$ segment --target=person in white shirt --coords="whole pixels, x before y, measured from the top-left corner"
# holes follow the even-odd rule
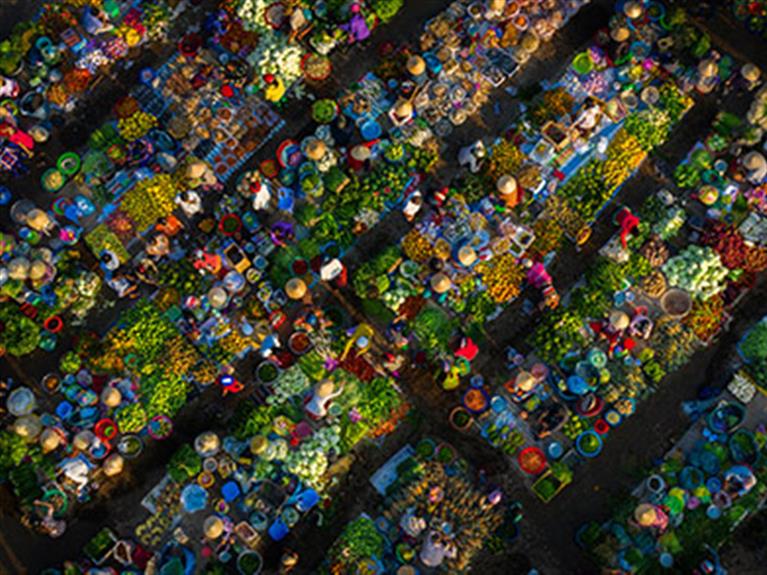
[[[410,195],[406,204],[403,209],[403,214],[408,222],[412,222],[423,206],[423,198],[421,192],[417,190]]]
[[[257,187],[252,187],[251,190],[253,193],[253,209],[257,211],[265,210],[269,205],[272,195],[270,186],[265,182],[259,182]]]
[[[192,190],[188,190],[180,193],[176,198],[175,202],[181,209],[184,213],[186,217],[191,218],[202,211],[202,202],[198,193]]]
[[[474,174],[478,172],[487,153],[486,149],[482,140],[479,140],[474,143],[460,149],[458,157],[459,165],[463,167],[468,166],[470,172]]]
[[[114,272],[120,267],[120,261],[116,254],[112,251],[107,249],[103,249],[101,253],[100,258],[100,266],[105,273],[110,276]]]

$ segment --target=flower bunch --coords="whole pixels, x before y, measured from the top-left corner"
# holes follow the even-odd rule
[[[316,487],[320,485],[329,464],[329,455],[338,451],[340,446],[340,428],[337,424],[320,429],[308,439],[301,444],[298,449],[289,453],[285,460],[285,468],[307,484]]]
[[[248,58],[249,63],[262,74],[272,74],[281,78],[287,86],[302,76],[301,64],[303,52],[297,45],[289,44],[287,38],[281,35],[271,34],[262,37],[257,47]]]
[[[236,14],[242,21],[245,28],[252,31],[265,32],[269,32],[269,25],[266,19],[266,9],[271,4],[271,0],[240,0],[236,8]]]

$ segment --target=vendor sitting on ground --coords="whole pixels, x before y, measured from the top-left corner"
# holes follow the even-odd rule
[[[352,17],[349,22],[340,27],[349,34],[349,43],[361,42],[367,39],[371,33],[365,18],[361,13],[360,5],[356,3],[351,6]]]
[[[201,272],[208,272],[216,276],[221,270],[223,266],[223,259],[218,253],[210,253],[203,249],[204,250],[198,250],[195,254],[195,260],[193,264],[195,269]]]
[[[202,211],[202,202],[198,193],[192,190],[189,190],[182,192],[176,197],[175,202],[181,209],[187,218],[193,218],[194,216]]]
[[[0,137],[5,138],[12,143],[16,145],[25,152],[28,156],[32,156],[35,143],[33,138],[27,133],[19,129],[7,122],[0,124]]]
[[[156,286],[158,285],[159,269],[153,260],[149,257],[145,257],[135,266],[135,273],[137,278],[142,282],[146,284]]]
[[[330,129],[332,138],[339,147],[346,147],[353,137],[356,127],[353,123],[349,121],[345,114],[340,114],[331,125]]]
[[[126,298],[135,299],[139,295],[137,291],[138,287],[134,277],[129,274],[119,273],[107,279],[107,283],[112,290],[115,291],[119,298]]]
[[[53,538],[58,538],[66,531],[66,522],[62,520],[54,519],[55,509],[53,504],[47,501],[39,500],[35,500],[33,504],[35,511],[35,518],[31,521],[44,533]]]
[[[106,277],[110,277],[120,266],[120,261],[116,254],[111,250],[105,249],[101,252],[99,264]]]
[[[565,422],[567,418],[567,410],[564,405],[558,402],[554,403],[542,409],[538,414],[535,420],[532,424],[532,428],[538,438],[543,439],[559,429]]]
[[[581,111],[572,126],[574,134],[573,141],[581,138],[585,140],[589,139],[598,126],[603,116],[603,111],[599,102],[594,99],[590,99],[585,102]]]
[[[311,20],[312,14],[311,10],[299,6],[295,6],[289,14],[289,21],[291,30],[290,35],[290,41],[301,40],[311,31],[312,27]]]
[[[157,233],[149,241],[146,248],[146,253],[158,259],[170,254],[170,242],[167,236],[162,233]]]
[[[478,173],[486,156],[486,149],[481,139],[476,141],[476,142],[461,149],[458,156],[459,165],[463,167],[468,166],[470,173]]]
[[[180,220],[174,214],[168,214],[170,215],[158,218],[157,224],[155,229],[159,232],[169,237],[172,237],[179,233],[184,227]]]
[[[409,222],[413,222],[416,216],[420,211],[423,205],[423,198],[422,193],[418,190],[414,191],[408,199],[406,204],[403,209],[404,218]]]

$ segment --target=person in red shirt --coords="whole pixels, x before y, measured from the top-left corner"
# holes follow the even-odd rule
[[[180,220],[175,215],[171,214],[165,217],[160,217],[156,226],[157,231],[164,234],[169,237],[172,237],[179,233],[184,227]]]
[[[21,148],[28,156],[32,156],[34,147],[34,140],[30,135],[23,131],[18,129],[6,122],[0,124],[0,137],[4,137]]]

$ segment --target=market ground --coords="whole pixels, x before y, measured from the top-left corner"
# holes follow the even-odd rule
[[[662,390],[638,409],[638,413],[615,433],[598,460],[577,470],[575,482],[547,507],[531,498],[517,474],[477,437],[456,434],[446,424],[445,410],[457,400],[438,391],[428,378],[415,378],[409,383],[415,405],[423,417],[408,423],[379,447],[362,450],[338,491],[336,511],[320,530],[307,521],[290,541],[302,554],[301,572],[311,573],[345,522],[377,501],[367,479],[371,471],[405,443],[427,434],[453,443],[475,465],[486,469],[492,481],[506,486],[509,495],[525,503],[526,516],[519,541],[504,557],[482,557],[475,570],[490,573],[506,573],[512,564],[522,570],[526,555],[546,573],[594,573],[594,569],[580,554],[573,541],[574,531],[586,520],[607,518],[614,498],[629,489],[637,479],[636,473],[664,452],[687,425],[678,408],[682,401],[694,397],[697,387],[705,382],[723,384],[733,343],[752,322],[767,312],[767,290],[762,283],[742,305],[731,329],[718,343],[698,355],[687,368],[670,376]],[[53,541],[32,535],[10,517],[0,517],[0,571],[21,572],[24,565],[31,574],[74,555],[102,525],[126,526],[141,518],[140,500],[162,475],[165,461],[177,446],[192,439],[211,423],[225,418],[230,404],[222,405],[206,397],[183,411],[171,442],[153,445],[134,469],[118,484],[111,486],[110,495],[87,505],[62,540]],[[377,32],[371,45],[346,51],[334,57],[337,72],[332,83],[321,90],[332,95],[375,64],[381,43],[416,39],[423,22],[448,4],[440,1],[411,1],[395,22]],[[595,1],[580,13],[512,84],[524,87],[553,76],[570,61],[567,56],[576,50],[598,29],[606,25],[613,4],[612,0]],[[110,97],[130,87],[137,66],[117,72],[102,85],[93,100],[104,103],[95,110],[87,104],[77,123],[63,127],[61,142],[75,144],[102,122],[109,109]],[[445,157],[451,161],[456,148],[509,124],[517,111],[513,96],[502,91],[497,97],[500,112],[486,107],[482,119],[455,132]],[[718,46],[751,59],[767,70],[767,50],[730,21],[719,15],[701,23],[711,30]],[[706,130],[719,105],[714,97],[698,105],[665,151],[671,159],[682,157],[697,136]],[[561,257],[555,275],[564,290],[586,266],[593,250]],[[517,340],[523,325],[518,310],[495,323],[498,349]],[[398,212],[362,239],[381,246],[381,239],[396,241],[404,228]],[[625,187],[625,197],[637,201],[658,186],[655,173],[648,170]],[[305,106],[293,105],[284,111],[288,121],[282,136],[305,132],[310,124]],[[46,371],[45,366],[16,365],[35,380]],[[99,316],[91,328],[105,328],[115,316],[113,309]],[[39,167],[24,188],[36,196]],[[597,229],[596,238],[607,237],[611,231],[605,223]],[[0,21],[5,25],[8,5],[0,5]],[[159,45],[152,50],[155,58],[169,48]],[[32,3],[22,2],[25,12]],[[14,21],[19,13],[11,7]],[[601,245],[597,238],[590,245]]]

